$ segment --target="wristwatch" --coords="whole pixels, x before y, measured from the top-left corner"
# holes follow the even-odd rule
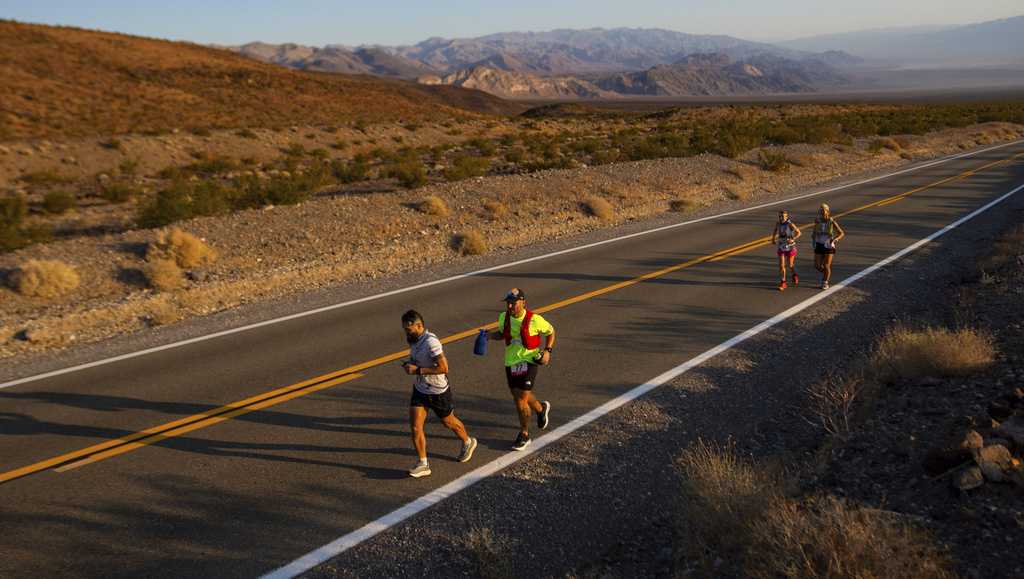
[[[552,353],[553,349],[551,347],[547,347],[543,350],[548,353]]]

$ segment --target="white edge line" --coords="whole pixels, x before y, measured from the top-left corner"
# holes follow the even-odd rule
[[[646,230],[494,266],[343,302],[208,334],[52,371],[0,383],[0,390],[14,386],[130,359],[158,352],[296,319],[433,286],[545,259],[676,228],[791,202],[873,182],[998,149],[1020,144],[1023,140],[1018,140],[986,148],[941,158],[894,172],[805,194]]]
[[[1024,189],[1021,185],[928,236],[823,291],[758,324],[720,344],[607,402],[540,437],[523,452],[511,452],[442,486],[395,510],[273,571],[263,575],[261,579],[290,579],[323,563],[368,539],[486,478],[599,418],[661,386],[715,356],[726,351],[787,319],[956,228]]]

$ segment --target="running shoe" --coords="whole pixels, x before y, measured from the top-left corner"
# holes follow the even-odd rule
[[[537,413],[537,422],[539,429],[543,430],[547,428],[549,423],[549,416],[551,405],[548,401],[541,402],[542,408],[541,412]]]
[[[457,460],[461,463],[468,462],[471,458],[478,444],[477,438],[470,437],[463,445]]]
[[[827,281],[823,281],[822,284],[822,289],[825,290],[829,289],[829,282]]]
[[[794,287],[799,285],[799,278],[798,274],[794,272],[792,276],[793,283]]]
[[[417,478],[428,476],[432,473],[428,463],[417,463],[417,465],[413,468],[408,471],[410,477]]]
[[[783,291],[787,288],[787,284],[785,280],[783,280],[778,284],[778,289],[779,291]]]
[[[517,437],[512,446],[512,449],[516,451],[521,451],[525,449],[531,443],[531,439],[529,435],[524,433],[520,432]]]

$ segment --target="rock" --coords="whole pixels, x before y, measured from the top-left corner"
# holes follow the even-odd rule
[[[984,483],[984,477],[980,468],[976,466],[972,466],[958,473],[953,480],[953,485],[957,490],[966,491],[981,487]]]
[[[1020,451],[1024,451],[1024,417],[1017,415],[1011,417],[992,431],[994,435],[1011,441],[1016,449]]]
[[[984,441],[981,435],[976,430],[966,430],[953,437],[945,444],[939,447],[930,448],[927,452],[923,462],[924,469],[931,476],[939,475],[971,460],[974,453],[982,449]]]
[[[1007,478],[1006,474],[1013,466],[1012,456],[1007,448],[1001,445],[991,445],[983,448],[975,454],[975,461],[986,479],[995,482],[1003,482]]]

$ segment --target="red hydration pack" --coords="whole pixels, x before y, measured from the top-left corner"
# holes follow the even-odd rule
[[[521,325],[520,334],[521,340],[524,346],[528,350],[532,350],[540,347],[540,334],[530,335],[528,328],[533,315],[532,311],[527,309]],[[506,311],[504,323],[503,335],[506,345],[510,345],[512,340],[511,327],[511,314]]]

